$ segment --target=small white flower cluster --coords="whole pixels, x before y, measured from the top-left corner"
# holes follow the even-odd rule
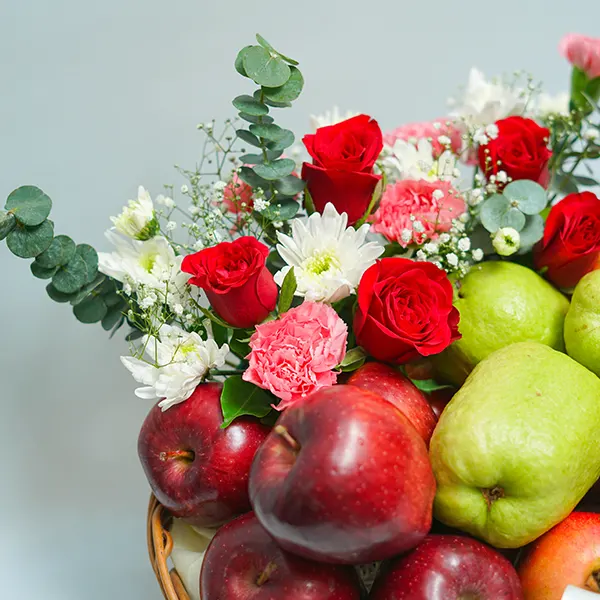
[[[473,141],[474,142],[479,145],[487,145],[489,141],[497,138],[499,134],[498,126],[494,122],[484,127],[478,127],[475,131],[472,137]]]

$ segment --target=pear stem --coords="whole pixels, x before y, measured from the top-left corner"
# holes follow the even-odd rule
[[[300,450],[300,445],[292,436],[289,432],[287,428],[281,425],[277,425],[274,429],[274,432],[282,437],[293,450],[296,451]]]
[[[600,569],[592,572],[592,573],[587,580],[585,586],[589,589],[594,592],[600,593]]]
[[[498,486],[494,486],[493,488],[486,489],[482,489],[482,493],[487,504],[488,510],[490,510],[493,503],[499,499],[503,498],[505,495],[504,489]]]
[[[169,460],[179,460],[187,462],[192,462],[195,457],[195,452],[188,450],[176,450],[174,451],[169,451],[160,453],[159,457],[161,461],[165,462]]]
[[[270,562],[261,573],[257,579],[256,584],[257,586],[261,586],[265,584],[270,578],[273,573],[277,570],[277,566],[275,562]]]

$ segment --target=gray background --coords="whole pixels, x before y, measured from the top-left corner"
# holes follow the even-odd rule
[[[411,120],[436,118],[444,113],[446,97],[465,81],[471,64],[491,75],[523,67],[533,73],[554,93],[566,88],[569,69],[555,49],[561,34],[572,31],[600,35],[590,24],[600,22],[599,0],[577,0],[560,11],[548,0],[506,0],[496,4],[478,0],[380,1],[376,3],[324,0],[280,1],[172,0],[0,0],[0,197],[26,182],[42,187],[55,201],[53,212],[58,231],[102,249],[109,215],[116,213],[142,182],[155,196],[165,182],[181,184],[170,165],[193,165],[199,151],[198,121],[232,116],[231,98],[250,89],[231,67],[235,53],[259,31],[281,50],[299,59],[307,82],[303,96],[280,120],[300,135],[308,129],[308,115],[337,105],[373,114],[386,129]],[[1,314],[0,513],[4,516],[0,546],[0,598],[60,600],[158,599],[160,595],[146,557],[144,525],[148,489],[136,457],[137,432],[149,406],[133,395],[134,384],[117,359],[127,349],[124,341],[109,341],[99,326],[78,325],[66,306],[54,304],[45,296],[44,283],[32,277],[26,263],[0,248]]]

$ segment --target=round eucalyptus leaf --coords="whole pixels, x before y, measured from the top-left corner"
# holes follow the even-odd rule
[[[65,265],[60,267],[54,276],[52,282],[53,286],[60,292],[67,294],[72,294],[77,292],[86,284],[88,275],[86,264],[84,260],[80,255],[76,253],[71,260]]]
[[[36,260],[30,266],[30,270],[35,277],[41,279],[51,279],[56,272],[59,267],[46,268],[42,267]]]
[[[238,115],[240,118],[248,122],[256,124],[264,123],[266,124],[270,124],[274,122],[274,120],[270,115],[255,116],[241,111]]]
[[[0,240],[2,240],[15,228],[17,221],[15,216],[11,213],[1,212],[0,215]]]
[[[295,139],[293,132],[284,128],[281,137],[276,141],[266,143],[268,149],[274,151],[282,151],[289,147],[294,143]]]
[[[75,306],[81,302],[91,294],[94,293],[101,294],[102,292],[101,287],[105,280],[105,276],[101,274],[98,274],[94,281],[88,284],[87,284],[74,294],[70,301],[71,305]]]
[[[507,197],[513,206],[517,208],[523,213],[527,215],[539,214],[547,205],[548,199],[546,190],[536,182],[528,180],[518,180],[510,183],[503,189],[503,195]]]
[[[63,303],[67,303],[72,299],[73,295],[71,294],[65,294],[58,291],[51,283],[46,286],[46,290],[50,298],[56,302]]]
[[[286,108],[292,106],[291,102],[276,102],[269,99],[264,93],[261,88],[260,90],[256,90],[253,95],[256,99],[261,101],[265,104],[271,107],[278,108]]]
[[[76,252],[76,246],[73,240],[69,237],[65,235],[55,236],[48,248],[36,258],[36,261],[40,267],[47,269],[60,266],[68,263]]]
[[[257,137],[262,138],[269,141],[277,141],[285,134],[282,132],[286,131],[277,125],[273,124],[251,124],[249,127],[250,132]]]
[[[104,300],[108,307],[113,307],[123,302],[123,298],[118,294],[115,292],[116,293],[111,293],[103,296]]]
[[[297,213],[300,207],[298,201],[291,199],[278,201],[272,203],[265,211],[262,211],[261,215],[272,221],[285,221],[293,218]]]
[[[253,47],[249,45],[240,50],[236,57],[234,65],[237,72],[244,77],[248,77],[243,65],[243,60],[245,52],[249,49]]]
[[[265,39],[259,34],[256,34],[256,38],[258,43],[264,48],[271,52],[275,53],[288,63],[292,65],[299,65],[298,61],[286,56],[274,49],[272,45]]]
[[[278,180],[291,174],[296,167],[295,161],[291,159],[281,159],[268,163],[255,165],[253,169],[255,173],[264,179],[269,180]]]
[[[85,262],[87,273],[86,283],[91,283],[95,281],[98,275],[98,255],[95,249],[91,246],[87,244],[79,244],[76,248],[76,252]]]
[[[515,229],[518,233],[524,227],[526,219],[525,215],[517,208],[511,206],[508,211],[502,216],[501,221],[501,227],[507,227]]]
[[[255,116],[267,115],[270,109],[264,104],[255,99],[253,96],[246,95],[242,95],[235,98],[232,103],[235,108],[244,113]]]
[[[262,86],[275,87],[282,86],[290,77],[291,73],[289,65],[275,53],[271,52],[260,46],[253,46],[245,50],[243,57],[243,68],[248,76],[257,84]]]
[[[254,188],[261,188],[264,190],[268,189],[269,185],[268,181],[260,177],[252,168],[246,167],[240,167],[239,171],[239,175],[240,179],[249,185]]]
[[[11,212],[21,224],[31,227],[39,225],[45,221],[50,214],[52,203],[49,197],[41,190],[34,186],[23,186],[13,191],[8,197],[5,207],[7,211]]]
[[[275,88],[263,87],[263,93],[270,101],[280,103],[291,102],[297,99],[301,94],[304,84],[304,80],[300,70],[295,67],[290,67],[291,75],[287,82],[283,85]]]
[[[258,148],[262,147],[260,140],[253,134],[248,131],[243,129],[235,130],[238,138]]]
[[[543,238],[544,230],[544,219],[539,215],[531,215],[526,217],[526,224],[520,232],[520,248],[519,253],[525,253],[530,250],[533,245]]]
[[[504,195],[496,194],[487,199],[482,205],[480,213],[480,220],[485,229],[491,233],[495,233],[502,225],[502,218],[510,208],[510,202]]]
[[[106,304],[101,296],[91,295],[73,308],[73,313],[80,322],[89,324],[101,321],[106,315],[108,310]]]
[[[8,247],[13,254],[22,258],[32,258],[36,257],[47,249],[53,240],[54,228],[51,221],[47,220],[37,226],[33,227],[26,227],[19,224],[9,233],[6,239]]]
[[[293,175],[290,175],[279,180],[275,184],[276,189],[282,194],[289,196],[294,196],[304,190],[306,183],[301,179]]]
[[[102,319],[102,326],[104,330],[109,331],[123,318],[123,313],[120,306],[107,311],[106,315]]]
[[[245,165],[250,165],[261,164],[265,162],[265,158],[263,154],[246,154],[239,157],[240,162]],[[274,152],[272,151],[267,151],[267,161],[271,161],[275,160],[281,156],[281,151]]]

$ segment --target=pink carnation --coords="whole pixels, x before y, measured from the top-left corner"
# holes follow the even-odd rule
[[[592,79],[600,77],[600,38],[594,38],[578,34],[569,34],[563,37],[559,45],[559,50],[564,57],[574,66],[585,72],[588,78]]]
[[[303,304],[286,312],[280,319],[259,325],[250,340],[249,367],[243,375],[243,379],[271,392],[282,400],[275,408],[282,410],[298,402],[318,389],[334,385],[337,379],[337,373],[332,370],[341,362],[345,354],[347,334],[347,326],[334,309],[325,304],[313,302],[304,302]]]
[[[434,240],[439,232],[446,232],[450,230],[453,219],[457,219],[466,211],[466,205],[464,200],[455,189],[451,187],[450,183],[442,181],[430,182],[423,180],[402,180],[386,187],[379,206],[372,218],[372,230],[385,236],[388,240],[397,242],[404,247],[412,243],[422,243],[426,238]],[[411,217],[422,224],[424,230],[420,232],[413,228]],[[412,239],[403,239],[402,234],[403,230],[408,230],[413,233]]]
[[[229,211],[233,213],[248,213],[252,211],[253,206],[252,187],[241,180],[236,172],[223,191],[223,202]]]
[[[450,139],[451,149],[455,154],[460,154],[462,146],[462,139],[460,130],[452,124],[448,125],[448,119],[442,118],[438,120],[430,122],[421,122],[405,124],[384,135],[384,143],[389,146],[393,146],[396,140],[403,140],[416,145],[419,139],[431,139],[435,158],[438,158],[446,148],[437,140],[441,136],[445,136]],[[434,127],[434,123],[439,124],[439,128]]]

